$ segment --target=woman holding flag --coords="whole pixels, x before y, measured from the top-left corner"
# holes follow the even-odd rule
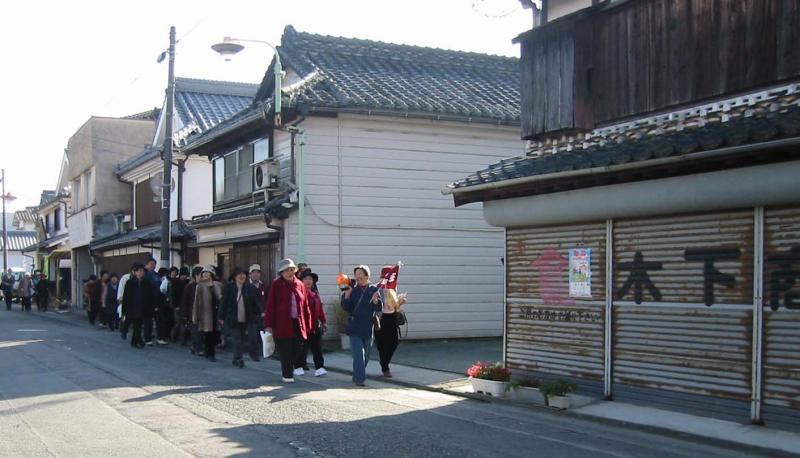
[[[384,289],[384,294],[385,298],[383,302],[382,313],[380,320],[380,328],[375,331],[375,341],[379,353],[379,357],[383,378],[392,378],[389,365],[399,343],[399,326],[397,320],[397,313],[401,306],[406,302],[405,295],[396,293],[397,279],[401,263],[396,265],[383,267],[381,273],[381,279],[377,287]]]

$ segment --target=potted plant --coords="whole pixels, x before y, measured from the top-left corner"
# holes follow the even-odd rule
[[[533,403],[541,405],[545,404],[544,396],[538,388],[539,386],[539,380],[532,378],[524,378],[513,382],[509,386],[509,390],[515,399],[521,402]]]
[[[570,405],[570,399],[567,394],[575,392],[577,388],[575,384],[561,379],[547,382],[540,385],[539,389],[546,399],[547,405],[559,409],[567,409]]]
[[[503,367],[500,362],[493,363],[483,362],[480,361],[473,364],[467,371],[468,376],[474,392],[481,393],[497,397],[502,397],[507,391],[511,373],[507,368]]]
[[[337,330],[340,337],[340,341],[342,350],[351,350],[349,336],[344,333],[348,318],[348,314],[341,306],[340,299],[337,298],[331,302],[337,326]]]

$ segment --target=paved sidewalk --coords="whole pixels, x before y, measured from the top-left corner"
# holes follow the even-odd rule
[[[678,434],[721,443],[736,444],[757,449],[800,456],[800,434],[791,432],[691,415],[659,409],[616,402],[609,402],[584,396],[572,396],[574,407],[558,414],[594,419],[670,434]],[[382,378],[378,361],[370,361],[366,371],[369,379],[472,398],[489,402],[521,404],[512,399],[499,399],[474,393],[466,376],[461,373],[428,369],[392,363],[392,379]],[[331,371],[348,374],[352,373],[352,360],[348,353],[340,351],[325,352],[326,367]],[[83,316],[65,312],[41,314],[50,319],[66,320],[83,323]],[[542,406],[527,405],[531,409],[550,409]],[[267,360],[268,365],[277,364],[277,361]],[[226,360],[230,354],[222,353],[221,357]],[[422,351],[420,346],[417,351]]]

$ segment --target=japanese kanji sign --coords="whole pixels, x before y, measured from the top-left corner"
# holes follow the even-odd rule
[[[382,267],[380,275],[380,279],[377,285],[378,288],[396,289],[397,285],[399,272],[400,268],[400,264],[395,265],[390,265]]]

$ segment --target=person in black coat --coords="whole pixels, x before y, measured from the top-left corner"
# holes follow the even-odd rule
[[[148,315],[149,307],[153,304],[155,291],[150,282],[145,279],[145,270],[143,264],[135,264],[132,269],[134,275],[126,282],[122,300],[122,310],[126,320],[133,328],[133,334],[131,342],[131,346],[139,348],[146,346],[142,336],[143,319],[153,315]]]
[[[261,318],[261,308],[257,290],[247,279],[247,272],[241,268],[236,268],[233,275],[234,281],[228,284],[225,288],[219,314],[220,321],[229,331],[232,337],[233,347],[233,364],[239,367],[244,367],[243,356],[243,348],[246,342],[252,359],[257,362],[260,358],[260,352],[258,324]]]
[[[35,289],[37,300],[37,306],[39,311],[47,311],[50,300],[50,282],[45,275],[39,272],[38,276],[39,276],[38,282],[35,287]]]

